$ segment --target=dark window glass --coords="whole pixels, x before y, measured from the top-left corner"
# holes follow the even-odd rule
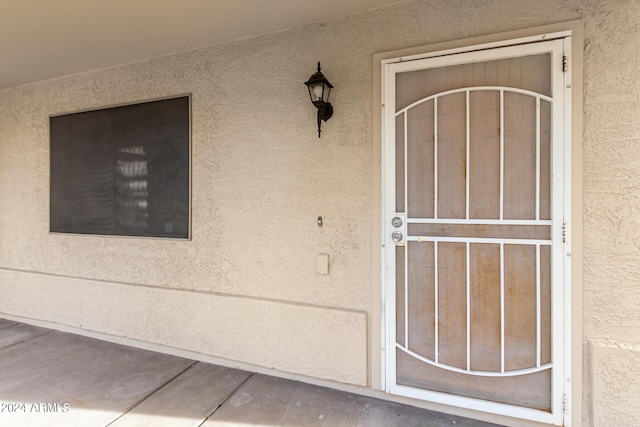
[[[189,238],[190,140],[190,97],[175,98],[51,117],[50,122],[50,228],[52,232],[107,235]]]

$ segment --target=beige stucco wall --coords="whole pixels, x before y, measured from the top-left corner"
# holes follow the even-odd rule
[[[342,19],[257,38],[0,91],[0,312],[171,346],[302,375],[365,386],[378,366],[369,366],[370,345],[371,315],[380,308],[372,304],[372,220],[376,208],[371,157],[378,147],[372,145],[372,57],[374,53],[578,19],[584,22],[584,181],[572,184],[584,189],[584,284],[583,356],[584,360],[583,425],[630,426],[639,424],[640,272],[640,6],[639,0],[439,1],[411,2]],[[48,115],[179,94],[192,93],[193,209],[192,242],[54,235],[48,233]],[[320,60],[335,89],[331,96],[336,115],[323,127],[322,139],[317,138],[314,112],[303,84]],[[330,254],[330,275],[316,274],[316,255]],[[323,229],[315,224],[319,214],[325,219]]]

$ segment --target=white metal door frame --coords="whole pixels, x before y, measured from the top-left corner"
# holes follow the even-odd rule
[[[385,348],[383,370],[383,379],[387,392],[428,401],[557,425],[570,425],[565,416],[570,402],[570,294],[570,243],[567,237],[570,214],[570,119],[569,72],[562,72],[562,68],[568,66],[567,56],[570,48],[570,39],[564,32],[541,42],[520,44],[510,41],[505,42],[502,47],[470,47],[465,51],[430,53],[426,59],[417,58],[407,61],[402,58],[384,61],[382,65],[382,97],[383,177],[383,223],[383,293],[384,315],[383,341]],[[552,378],[552,413],[408,387],[396,384],[395,359],[395,288],[391,285],[395,280],[395,245],[391,238],[392,228],[389,222],[395,214],[395,137],[395,74],[403,72],[529,55],[551,52],[553,68],[561,71],[552,73],[553,110],[552,115],[552,239],[553,243],[552,270],[552,323],[553,327],[552,350],[553,371]]]

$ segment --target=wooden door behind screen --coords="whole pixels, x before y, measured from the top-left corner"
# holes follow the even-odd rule
[[[391,127],[393,167],[392,197],[386,196],[386,232],[390,237],[386,256],[396,262],[392,282],[394,303],[390,312],[392,391],[413,390],[419,398],[421,390],[490,401],[551,413],[554,408],[554,376],[559,374],[558,352],[554,352],[554,323],[562,321],[557,312],[562,285],[562,269],[552,261],[558,252],[553,234],[562,224],[561,185],[554,186],[552,175],[562,173],[559,151],[553,148],[561,121],[554,122],[554,110],[561,107],[553,69],[562,51],[537,47],[530,49],[516,46],[487,60],[460,59],[447,66],[437,66],[448,59],[425,60],[422,67],[399,64],[389,75],[394,113],[387,113],[387,127]]]

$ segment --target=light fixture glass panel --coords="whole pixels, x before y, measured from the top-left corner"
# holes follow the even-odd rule
[[[316,101],[320,101],[322,100],[323,90],[323,85],[321,84],[315,84],[317,85],[313,85],[313,91],[312,89],[313,95],[313,100]]]

